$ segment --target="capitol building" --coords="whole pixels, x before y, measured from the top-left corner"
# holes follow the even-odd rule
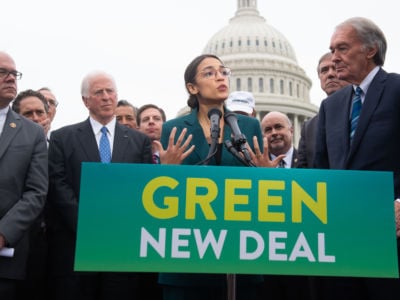
[[[294,49],[284,35],[266,22],[265,18],[261,16],[257,8],[257,0],[237,0],[237,10],[234,17],[229,20],[229,24],[213,35],[204,48],[203,53],[209,53],[214,54],[221,58],[224,63],[232,69],[232,75],[230,81],[230,91],[248,91],[253,93],[256,103],[257,118],[261,120],[265,114],[271,111],[279,111],[287,114],[293,123],[294,131],[294,145],[298,145],[302,123],[318,112],[318,107],[310,102],[310,91],[312,83],[303,70],[298,64]]]

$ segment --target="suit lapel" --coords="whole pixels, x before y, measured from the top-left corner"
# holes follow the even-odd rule
[[[188,128],[188,132],[191,132],[193,137],[191,144],[197,145],[196,146],[194,152],[200,160],[205,158],[209,150],[209,144],[203,141],[207,139],[205,139],[203,130],[199,123],[197,118],[197,114],[198,110],[194,109],[190,114],[184,121],[185,125],[183,126]]]
[[[298,163],[298,152],[296,148],[293,148],[292,159],[291,164],[291,168],[296,168]]]
[[[21,128],[22,124],[20,115],[14,112],[13,112],[10,107],[5,120],[4,127],[2,133],[0,137],[0,159],[8,148],[11,142]]]
[[[349,153],[350,143],[350,112],[352,99],[353,89],[352,85],[348,85],[350,86],[345,87],[340,91],[335,92],[331,97],[333,97],[331,101],[334,104],[330,107],[329,118],[327,121],[333,124],[336,124],[336,126],[331,128],[333,131],[327,134],[333,134],[334,139],[332,140],[335,144],[334,147],[339,150],[344,154],[340,160],[342,165],[344,165]],[[342,111],[343,109],[347,113],[337,113],[337,111]]]
[[[355,152],[359,145],[366,131],[371,118],[373,114],[380,102],[384,87],[384,83],[388,74],[385,71],[381,69],[376,75],[372,81],[368,89],[367,93],[365,97],[356,131],[354,136],[349,155],[349,160]]]
[[[94,161],[92,162],[98,161],[99,163],[100,159],[100,156],[97,143],[93,131],[93,130],[88,117],[86,121],[82,122],[80,126],[77,129],[77,138],[80,144],[81,149],[83,150],[86,156],[88,161]]]
[[[127,150],[128,142],[128,133],[127,135],[128,128],[116,122],[114,139],[112,157],[112,162],[117,161],[124,161],[124,155],[126,148]]]

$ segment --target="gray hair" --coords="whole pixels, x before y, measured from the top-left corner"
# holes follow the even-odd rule
[[[94,79],[98,77],[105,77],[111,80],[115,89],[116,93],[117,91],[117,89],[114,77],[107,73],[103,71],[93,71],[85,76],[82,81],[81,88],[81,95],[82,97],[86,97],[90,94],[89,93],[90,86],[93,80]]]
[[[320,64],[324,61],[332,57],[332,53],[330,52],[326,52],[328,53],[323,54],[319,60],[318,62],[317,69],[317,74],[319,75],[321,70],[320,69]]]
[[[336,29],[349,25],[355,29],[359,38],[363,44],[364,48],[370,48],[377,47],[378,50],[373,59],[376,65],[383,66],[385,61],[385,57],[387,49],[387,42],[384,34],[380,28],[376,24],[370,20],[366,18],[360,17],[355,17],[346,20],[340,24],[336,26]]]

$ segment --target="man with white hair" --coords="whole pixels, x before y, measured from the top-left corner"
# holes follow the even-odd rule
[[[84,273],[74,272],[74,259],[76,238],[82,162],[123,163],[152,163],[151,141],[147,136],[140,132],[118,123],[114,114],[117,103],[117,88],[113,77],[103,72],[94,72],[89,74],[83,79],[81,91],[82,99],[89,112],[89,117],[83,122],[63,127],[52,132],[49,145],[49,175],[50,181],[48,201],[48,215],[47,224],[49,248],[50,280],[51,293],[50,298],[55,300],[62,299],[101,299],[105,300],[126,299],[137,299],[136,278],[135,273],[122,273],[100,272]]]

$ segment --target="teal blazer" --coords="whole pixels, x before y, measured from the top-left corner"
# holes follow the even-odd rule
[[[168,121],[163,124],[161,139],[161,142],[165,150],[168,145],[168,140],[171,132],[174,127],[177,127],[177,132],[175,136],[175,142],[183,129],[187,127],[187,136],[192,133],[193,137],[189,147],[195,144],[195,150],[181,163],[187,165],[194,165],[206,158],[209,150],[209,145],[207,141],[197,117],[198,109],[193,109],[191,113]],[[254,151],[253,136],[256,136],[262,152],[262,135],[259,121],[255,118],[237,114],[238,121],[238,125],[241,131],[245,136],[249,145]],[[236,158],[223,146],[222,149],[221,161],[220,165],[227,166],[245,166]],[[223,141],[230,140],[231,138],[232,132],[229,126],[226,123],[223,130],[224,134]],[[209,161],[209,165],[215,165],[217,161],[213,158]]]
[[[192,134],[192,140],[190,145],[195,145],[195,150],[184,160],[182,164],[189,165],[194,165],[205,159],[209,151],[209,146],[197,117],[198,109],[193,109],[191,113],[168,121],[163,124],[161,139],[162,146],[166,149],[171,131],[175,127],[177,127],[177,132],[175,136],[175,142],[183,129],[187,127],[187,135]],[[209,286],[213,287],[226,285],[226,274],[196,274],[174,273],[160,273],[159,280],[160,284],[175,286]],[[260,146],[262,151],[262,136],[260,124],[257,119],[237,114],[239,128],[246,138],[251,148],[254,150],[253,143],[253,136],[257,136]],[[237,286],[247,286],[262,282],[264,278],[260,275],[237,275]],[[227,166],[245,166],[236,158],[235,158],[223,145],[220,165]],[[223,140],[230,140],[232,132],[229,126],[225,124],[224,129],[224,136]],[[210,160],[209,165],[217,164],[214,158]],[[204,270],[207,270],[207,266],[204,266]]]

